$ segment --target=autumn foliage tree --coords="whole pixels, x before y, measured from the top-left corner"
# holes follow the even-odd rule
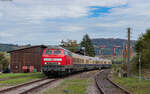
[[[66,42],[62,40],[61,43],[61,45],[60,46],[64,48],[70,50],[68,51],[74,52],[78,51],[79,47],[80,48],[76,40],[69,40]]]
[[[5,53],[0,52],[0,71],[5,70],[8,68],[9,63],[9,59],[6,55],[5,57]]]

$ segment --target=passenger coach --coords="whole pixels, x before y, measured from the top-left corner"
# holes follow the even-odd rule
[[[42,57],[42,71],[43,71],[45,75],[49,76],[60,75],[64,75],[69,74],[73,72],[83,71],[95,69],[100,69],[106,67],[111,67],[112,62],[110,61],[112,60],[102,59],[101,59],[94,57],[85,56],[76,54],[69,51],[63,48],[58,48],[59,47],[55,48],[48,48],[44,49]]]

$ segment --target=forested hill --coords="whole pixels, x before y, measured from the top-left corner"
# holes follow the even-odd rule
[[[29,44],[27,45],[22,46],[13,44],[0,44],[0,52],[5,52],[10,51],[21,48],[31,46]]]
[[[7,51],[13,50],[19,48],[19,46],[18,45],[8,44],[0,44],[0,51],[4,52]]]
[[[120,46],[122,50],[123,46],[123,43],[127,43],[127,40],[121,39],[117,39],[107,38],[109,39],[102,38],[98,38],[96,39],[92,39],[92,43],[96,46],[98,47],[100,45],[105,45],[108,49],[106,50],[109,50],[113,48],[113,46]],[[0,47],[0,51],[6,52],[4,51],[9,51],[20,48],[24,47],[28,46],[26,47],[31,46],[30,44],[22,46],[13,44],[2,44],[1,42]],[[134,45],[135,44],[135,40],[132,40],[131,43],[131,45]]]
[[[97,47],[102,46],[106,46],[106,48],[104,49],[102,49],[102,54],[107,55],[112,55],[113,53],[113,47],[116,46],[120,46],[119,50],[118,48],[117,50],[118,56],[120,52],[120,50],[124,49],[123,48],[123,44],[127,44],[127,40],[123,39],[119,39],[107,38],[98,38],[96,39],[92,39],[92,42],[95,48],[96,55],[97,54],[99,54],[99,48]],[[134,47],[136,41],[135,40],[131,40],[131,46]]]
[[[104,39],[106,38],[98,38],[96,39],[92,39],[92,43],[97,46],[104,45],[108,48],[113,48],[115,46],[121,46],[119,47],[123,48],[123,44],[127,44],[127,40],[123,39],[118,39],[108,38]],[[135,40],[131,40],[131,46],[134,46],[135,42]]]

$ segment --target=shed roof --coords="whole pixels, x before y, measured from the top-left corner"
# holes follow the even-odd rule
[[[8,53],[9,53],[22,50],[27,49],[38,47],[45,48],[48,46],[42,45],[36,45],[34,46],[27,47],[16,49],[17,50],[8,51]]]

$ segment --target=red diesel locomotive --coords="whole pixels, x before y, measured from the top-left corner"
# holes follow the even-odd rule
[[[98,59],[100,58],[85,56],[76,54],[69,51],[63,48],[45,48],[43,52],[42,59],[42,70],[45,75],[50,76],[56,76],[69,74],[73,72],[83,71],[88,70],[97,69],[101,69],[103,67],[111,67],[111,63],[112,64],[110,60]]]
[[[64,49],[60,49],[54,48],[50,49],[46,48],[47,49],[44,49],[42,57],[42,69],[45,75],[49,76],[52,75],[63,75],[67,72],[71,72],[71,70],[73,67],[73,60],[71,54],[72,53]]]

